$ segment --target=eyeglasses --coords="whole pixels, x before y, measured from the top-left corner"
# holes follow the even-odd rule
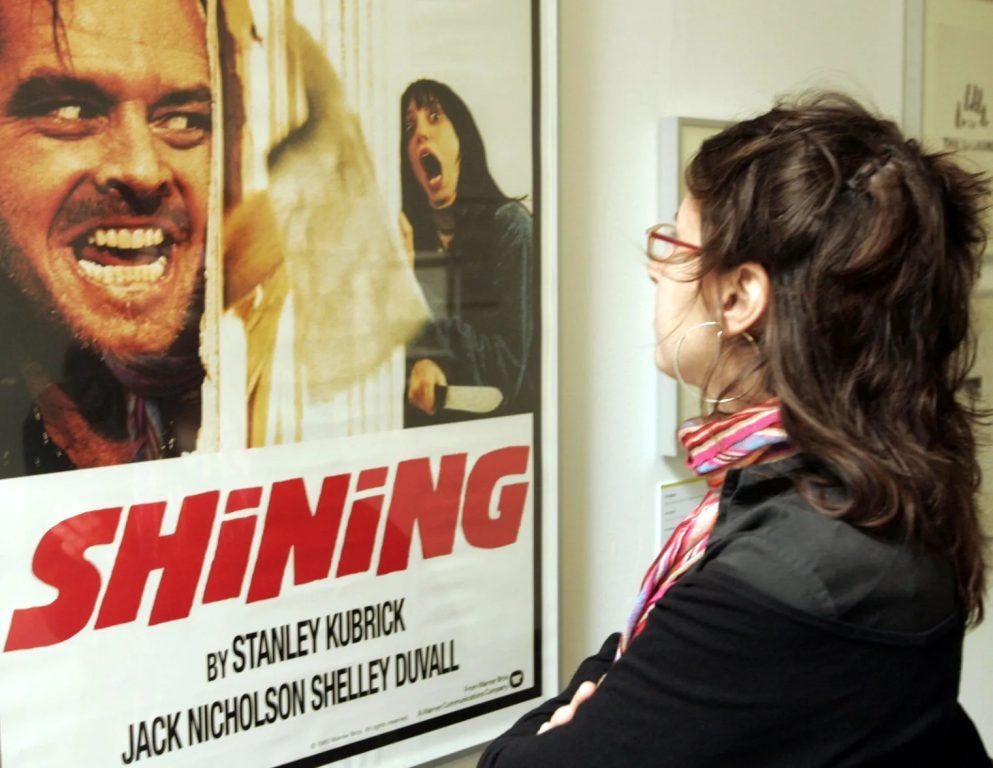
[[[684,248],[695,252],[699,250],[700,246],[688,243],[675,237],[677,230],[674,224],[663,223],[655,225],[647,230],[647,250],[649,258],[655,261],[664,261],[670,258],[678,248]]]

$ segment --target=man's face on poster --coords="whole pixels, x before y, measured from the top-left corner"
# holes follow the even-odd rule
[[[0,0],[0,266],[13,282],[84,342],[123,357],[161,353],[172,343],[184,323],[203,264],[210,165],[210,92],[204,16],[198,0],[58,0],[56,21],[51,0]]]

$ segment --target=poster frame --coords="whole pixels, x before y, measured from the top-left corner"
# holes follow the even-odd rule
[[[529,0],[538,24],[532,27],[532,50],[539,54],[533,62],[535,88],[532,107],[539,129],[532,136],[535,161],[533,194],[540,202],[540,216],[535,218],[535,241],[540,244],[540,317],[537,324],[541,340],[541,405],[534,431],[534,445],[540,447],[534,465],[536,526],[534,546],[535,569],[535,609],[534,642],[540,665],[535,670],[537,693],[511,706],[466,708],[484,713],[461,719],[453,716],[409,735],[416,740],[424,731],[431,732],[431,747],[415,750],[421,765],[443,763],[452,755],[476,748],[505,729],[513,720],[540,699],[558,690],[558,581],[557,406],[557,225],[557,4],[555,0]],[[329,758],[346,764],[411,766],[410,759],[403,756],[407,736],[379,748],[364,748]],[[221,257],[220,227],[211,226],[207,233],[214,242],[207,249],[208,259]],[[213,454],[220,442],[217,435],[201,435],[201,446]],[[202,343],[208,344],[207,356],[216,356],[219,336],[207,334]],[[302,766],[327,764],[317,755],[284,764]],[[222,301],[219,295],[210,294],[206,314],[216,313]],[[203,402],[204,414],[217,409],[216,401],[208,398]],[[211,194],[216,209],[220,190],[212,183]],[[219,167],[222,153],[214,151],[214,164]],[[216,423],[220,419],[204,418],[206,424]],[[215,272],[221,271],[216,260],[212,265]],[[154,475],[157,471],[149,466],[144,470]],[[221,174],[215,166],[215,177]]]

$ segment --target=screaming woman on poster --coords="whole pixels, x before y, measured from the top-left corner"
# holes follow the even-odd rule
[[[503,194],[490,174],[480,133],[467,106],[447,85],[431,80],[419,80],[408,86],[401,98],[401,138],[402,228],[416,272],[435,315],[408,349],[407,426],[455,420],[471,415],[464,411],[444,410],[439,388],[451,385],[485,386],[499,389],[500,405],[487,415],[502,415],[532,411],[536,403],[538,346],[533,301],[534,271],[531,215],[519,202]]]
[[[656,363],[664,372],[701,388],[708,413],[680,428],[689,466],[706,479],[709,489],[696,509],[677,527],[643,581],[626,626],[580,667],[565,692],[529,713],[489,747],[479,765],[524,768],[632,766],[806,768],[854,766],[990,766],[976,730],[957,702],[963,632],[982,617],[984,559],[977,505],[976,418],[964,388],[972,350],[968,304],[985,243],[980,214],[987,197],[985,183],[940,154],[930,154],[844,96],[820,95],[777,107],[708,139],[687,170],[688,193],[673,224],[650,229],[648,275],[656,285]]]

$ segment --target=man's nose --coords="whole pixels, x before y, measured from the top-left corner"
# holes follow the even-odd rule
[[[107,146],[101,167],[96,170],[97,183],[107,190],[115,190],[127,199],[134,201],[155,198],[156,206],[167,189],[170,176],[168,168],[161,155],[162,147],[146,117],[144,109],[137,105],[125,105],[107,129]]]

